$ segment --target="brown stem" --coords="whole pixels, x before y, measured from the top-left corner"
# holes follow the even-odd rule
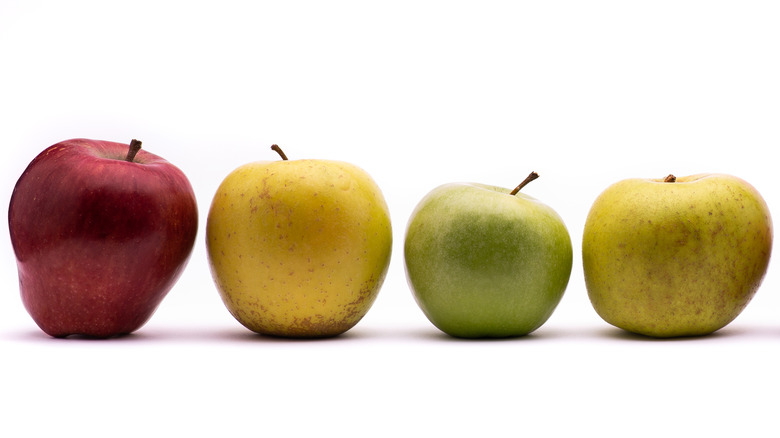
[[[672,183],[676,182],[676,178],[677,179],[673,174],[669,174],[664,180],[664,182],[668,183]]]
[[[125,161],[129,162],[133,162],[134,159],[136,155],[141,148],[142,144],[142,142],[135,139],[133,139],[130,143],[128,153],[126,157],[125,156]]]
[[[277,152],[283,160],[288,160],[287,156],[285,154],[282,150],[277,144],[273,144],[271,147],[271,149]]]
[[[515,196],[523,187],[524,187],[529,183],[534,180],[538,178],[540,176],[534,171],[533,171],[509,194]]]

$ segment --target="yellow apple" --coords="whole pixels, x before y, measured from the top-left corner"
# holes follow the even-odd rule
[[[234,317],[247,328],[258,333],[290,337],[324,337],[338,335],[350,329],[366,314],[376,298],[386,275],[391,257],[392,233],[388,208],[380,189],[367,172],[346,162],[322,160],[290,160],[274,145],[284,160],[253,162],[237,168],[226,177],[216,192],[207,219],[207,248],[211,271],[223,302]]]
[[[758,289],[767,270],[772,247],[773,229],[768,207],[756,189],[742,179],[724,174],[701,174],[681,178],[651,179],[628,179],[609,186],[595,201],[586,220],[582,244],[583,265],[587,290],[594,309],[606,322],[632,332],[657,337],[705,335],[724,327],[740,314]]]

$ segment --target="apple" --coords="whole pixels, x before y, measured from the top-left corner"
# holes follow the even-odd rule
[[[562,298],[570,277],[572,266],[572,246],[570,236],[562,219],[553,209],[532,197],[518,192],[526,184],[539,176],[534,172],[514,190],[474,183],[456,183],[439,186],[427,194],[414,209],[408,223],[404,245],[405,269],[409,286],[417,303],[432,324],[450,336],[466,338],[522,336],[531,333],[547,321]]]
[[[17,263],[21,296],[24,306],[38,326],[47,334],[57,338],[75,335],[104,338],[127,334],[139,329],[151,316],[183,271],[193,247],[197,229],[197,210],[195,197],[189,182],[181,170],[160,157],[140,149],[142,143],[134,139],[131,145],[86,139],[71,139],[48,147],[31,162],[16,183],[10,200],[9,215],[10,236]]]
[[[392,234],[389,211],[379,187],[363,169],[345,162],[314,159],[288,160],[279,147],[273,145],[283,160],[254,162],[238,167],[222,181],[213,199],[208,215],[206,231],[207,252],[213,278],[224,304],[235,319],[250,330],[262,334],[289,337],[315,338],[339,335],[356,325],[368,311],[375,300],[387,273],[391,256]]]
[[[583,232],[582,251],[586,287],[594,309],[608,323],[631,332],[654,337],[671,337],[705,335],[724,327],[740,314],[759,288],[769,263],[773,237],[773,226],[767,205],[757,190],[742,179],[725,174],[700,174],[678,178],[671,175],[664,179],[628,179],[613,184],[597,197],[588,215]]]

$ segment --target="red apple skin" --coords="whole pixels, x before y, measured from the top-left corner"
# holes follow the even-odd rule
[[[31,162],[16,184],[10,201],[9,214],[10,236],[17,261],[21,296],[25,308],[43,331],[53,337],[76,335],[104,338],[131,333],[146,323],[185,268],[193,247],[197,230],[197,207],[193,189],[183,172],[165,160],[141,149],[132,162],[125,161],[129,148],[128,144],[82,139],[73,139],[56,144],[43,151]]]

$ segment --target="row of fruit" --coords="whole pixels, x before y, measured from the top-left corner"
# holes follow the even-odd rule
[[[27,311],[42,330],[55,338],[76,335],[103,338],[132,333],[147,321],[184,270],[196,239],[198,218],[195,194],[182,170],[141,148],[141,144],[75,139],[58,143],[42,151],[27,167],[14,188],[9,207],[10,236],[17,262],[21,297]],[[206,249],[214,281],[227,309],[244,326],[257,333],[293,337],[328,337],[348,331],[367,313],[385,280],[391,256],[392,234],[389,211],[379,187],[365,171],[349,163],[324,160],[290,160],[274,145],[282,160],[249,163],[234,170],[222,182],[213,198],[206,224]],[[711,174],[679,178],[622,180],[606,189],[595,201],[586,220],[581,248],[586,287],[594,308],[605,321],[632,332],[658,337],[704,335],[724,327],[744,309],[759,287],[768,268],[773,236],[770,211],[759,193],[747,182],[729,175]],[[477,184],[446,184],[429,192],[414,209],[406,230],[403,255],[408,283],[420,308],[436,327],[455,337],[501,337],[526,335],[544,324],[556,308],[568,284],[572,267],[572,243],[563,220],[552,208],[519,191],[537,176],[534,172],[514,190]]]

